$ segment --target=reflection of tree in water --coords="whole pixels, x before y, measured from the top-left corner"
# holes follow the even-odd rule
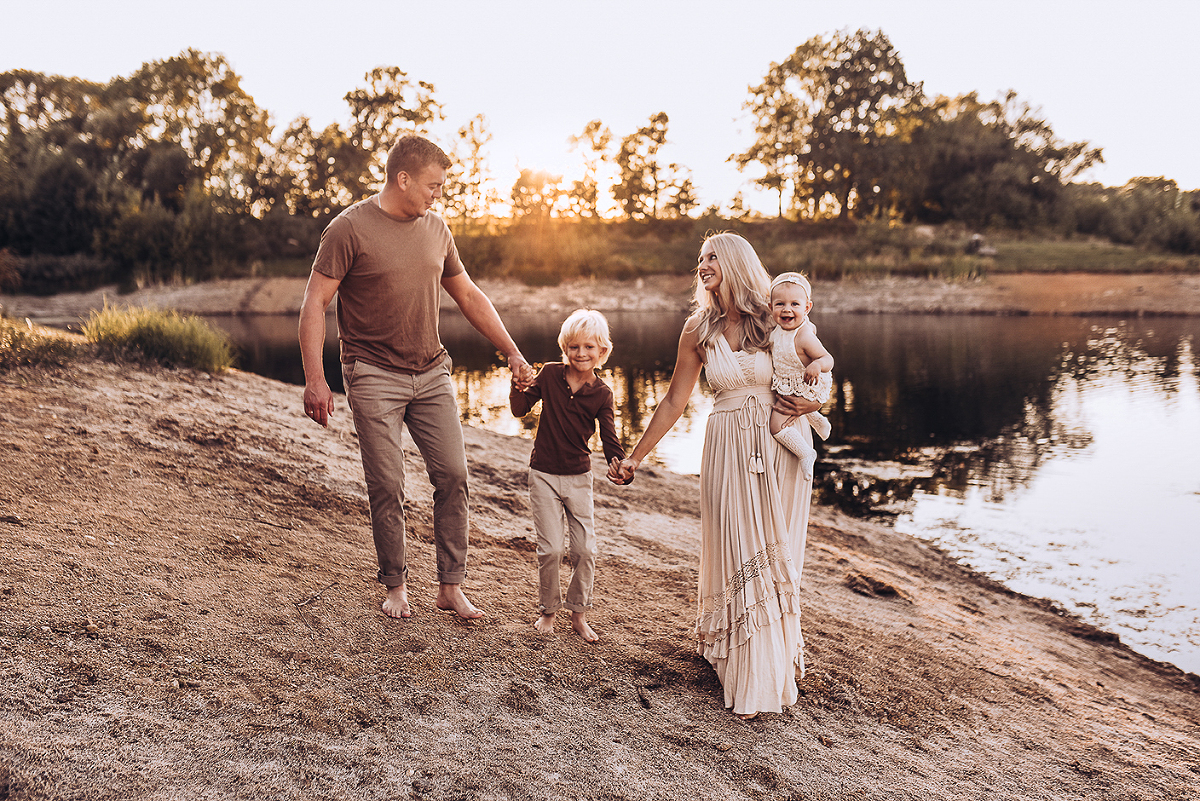
[[[838,358],[839,398],[830,416],[836,433],[847,431],[836,462],[828,462],[819,471],[817,491],[822,500],[858,514],[894,514],[915,491],[964,493],[970,488],[983,488],[986,500],[996,503],[1027,485],[1053,455],[1084,451],[1093,443],[1085,421],[1070,411],[1081,403],[1079,396],[1105,383],[1172,394],[1198,381],[1191,348],[1198,326],[1188,319],[1096,322],[1079,318],[864,318],[844,318],[822,324],[821,337]],[[912,469],[887,472],[853,469],[853,459],[895,463]],[[852,335],[843,328],[848,322],[858,328]]]

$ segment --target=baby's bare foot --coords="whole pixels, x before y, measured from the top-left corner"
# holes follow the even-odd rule
[[[388,588],[386,598],[381,607],[383,612],[392,618],[405,619],[412,617],[412,610],[407,598],[406,585]]]
[[[598,634],[589,626],[586,620],[586,614],[579,612],[572,612],[572,627],[586,642],[591,643],[597,642],[600,639]]]
[[[555,613],[542,613],[539,617],[533,624],[536,630],[543,634],[550,634],[554,631]]]

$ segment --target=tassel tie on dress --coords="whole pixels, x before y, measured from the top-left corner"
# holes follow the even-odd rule
[[[721,392],[713,406],[713,412],[733,412],[738,426],[743,430],[765,427],[769,422],[771,394],[764,394],[754,388],[728,390]],[[749,455],[747,462],[747,471],[753,474],[761,474],[765,472],[765,463],[762,453],[757,449]]]

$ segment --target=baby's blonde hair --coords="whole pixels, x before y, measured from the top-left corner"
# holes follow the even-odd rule
[[[602,350],[599,362],[602,367],[612,353],[612,343],[607,319],[598,310],[580,309],[572,313],[562,324],[558,338],[558,343],[565,362],[567,348],[570,343],[580,338],[593,337]]]
[[[777,276],[771,281],[770,288],[770,294],[773,298],[773,293],[776,288],[782,284],[791,283],[801,286],[805,291],[810,302],[813,300],[812,286],[808,278],[802,274],[797,272],[784,272]]]

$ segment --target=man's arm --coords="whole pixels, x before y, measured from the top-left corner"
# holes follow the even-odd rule
[[[441,283],[471,325],[488,339],[505,358],[519,387],[526,388],[532,381],[535,371],[526,361],[509,334],[491,301],[464,271],[456,275],[442,278]]]
[[[341,282],[313,270],[306,287],[299,320],[299,340],[306,383],[303,398],[306,415],[319,425],[328,426],[328,416],[333,412],[333,394],[324,375],[323,354],[326,332],[326,311]]]

